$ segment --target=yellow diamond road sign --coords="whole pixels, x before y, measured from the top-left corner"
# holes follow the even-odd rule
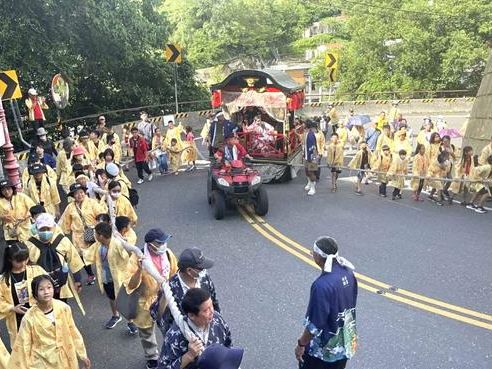
[[[182,53],[182,47],[176,44],[167,44],[164,51],[164,55],[167,62],[181,64],[183,60]]]
[[[6,71],[0,72],[0,96],[1,100],[19,99],[22,98],[22,93],[19,84],[17,74],[15,70]]]

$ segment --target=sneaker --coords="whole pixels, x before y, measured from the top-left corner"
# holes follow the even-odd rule
[[[397,200],[398,199],[402,199],[402,195],[401,194],[397,194],[399,195],[396,195]]]
[[[311,187],[311,182],[309,181],[304,188],[305,191],[309,191]]]
[[[149,369],[154,369],[158,367],[158,361],[156,360],[148,360],[147,363],[146,368]]]
[[[355,191],[355,194],[359,196],[363,196],[363,195],[362,191]]]
[[[151,174],[148,176],[148,180],[149,182],[152,181],[153,177],[153,174]]]
[[[92,276],[88,276],[86,283],[87,286],[90,286],[95,284],[96,278],[93,274]]]
[[[485,208],[481,207],[477,207],[474,209],[476,213],[483,214],[487,213],[488,212]]]
[[[196,165],[192,165],[190,171],[193,171],[197,169]]]
[[[121,316],[112,316],[110,320],[105,324],[105,328],[107,329],[111,329],[115,327],[122,319]]]
[[[144,182],[144,180],[143,179],[139,179],[137,182],[137,184],[143,184]]]
[[[136,335],[138,332],[138,327],[132,322],[128,322],[127,325],[128,330],[130,335]]]
[[[436,205],[441,206],[443,206],[443,204],[440,200],[436,200],[435,204],[436,202]]]
[[[471,203],[467,205],[466,208],[472,210],[474,210],[478,207],[472,203]]]

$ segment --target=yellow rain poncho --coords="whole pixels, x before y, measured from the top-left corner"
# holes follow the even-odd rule
[[[408,172],[408,160],[406,157],[403,161],[399,155],[394,155],[390,168],[387,174],[391,180],[389,183],[390,186],[400,189],[404,188],[405,182],[405,178],[400,175],[406,175]]]
[[[343,144],[339,142],[339,143],[335,144],[331,143],[327,146],[327,165],[331,167],[339,167],[343,166],[344,158],[344,148]]]
[[[0,198],[0,218],[11,217],[15,220],[10,222],[3,219],[4,239],[7,240],[12,240],[17,239],[21,241],[27,240],[31,236],[30,225],[31,227],[29,209],[35,205],[31,198],[23,193],[18,193],[13,195],[10,201],[4,198]]]
[[[426,155],[422,155],[419,153],[413,157],[413,161],[412,172],[413,176],[426,177],[428,172],[429,167],[429,163],[428,159]],[[420,182],[420,178],[412,178],[410,185],[413,191],[417,191],[419,187]],[[427,184],[424,182],[424,186]]]
[[[14,345],[17,334],[17,324],[16,313],[11,309],[14,307],[14,303],[12,295],[12,280],[10,280],[8,286],[6,280],[3,276],[0,280],[0,319],[5,319],[7,328],[9,335],[11,348]],[[47,274],[45,270],[39,266],[35,265],[28,265],[26,268],[26,285],[29,298],[29,305],[32,306],[35,304],[35,300],[32,295],[31,286],[32,279],[37,276]]]
[[[75,201],[68,204],[60,219],[59,224],[66,235],[71,234],[72,242],[73,244],[79,251],[88,247],[88,246],[84,240],[84,224],[78,210],[77,209]],[[96,200],[86,196],[82,203],[81,207],[79,209],[87,226],[93,228],[96,224],[96,217],[105,211],[104,207]]]
[[[10,358],[8,367],[18,369],[79,369],[78,359],[86,359],[87,355],[82,336],[76,326],[73,319],[71,310],[69,306],[63,302],[57,300],[53,300],[53,311],[55,320],[55,324],[47,318],[41,309],[36,304],[28,311],[24,317]]]
[[[29,179],[25,188],[25,193],[33,200],[35,204],[42,204],[47,212],[56,217],[57,207],[61,202],[56,182],[45,174],[42,179],[40,189],[38,190],[36,183],[33,177]]]
[[[134,289],[129,289],[127,286],[132,277],[140,267],[139,261],[136,255],[131,255],[126,272],[125,285],[127,293],[131,293],[143,284],[144,288],[141,289],[141,293],[138,301],[137,316],[134,321],[137,326],[141,328],[151,328],[153,321],[149,311],[151,305],[157,297],[160,286],[150,274],[146,270],[141,270],[140,279]],[[169,276],[165,276],[168,280],[178,271],[177,260],[174,254],[168,248],[167,253],[170,266]]]

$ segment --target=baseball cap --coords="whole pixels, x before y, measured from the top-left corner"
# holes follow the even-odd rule
[[[47,130],[46,132],[45,128],[41,127],[39,128],[38,128],[36,132],[37,136],[40,136],[47,135]]]
[[[207,269],[211,268],[214,264],[213,260],[206,258],[201,250],[197,248],[190,248],[183,250],[179,257],[178,264],[178,269],[184,269],[188,267],[198,269]]]
[[[36,225],[37,229],[40,229],[44,227],[51,227],[49,228],[55,227],[56,223],[54,218],[51,214],[47,213],[41,213],[36,219]]]
[[[76,191],[79,190],[83,190],[84,192],[88,189],[79,183],[75,183],[71,185],[70,186],[68,196],[72,196],[73,197]]]
[[[32,163],[28,168],[28,173],[31,175],[42,173],[46,173],[47,171],[46,166],[40,163]]]
[[[165,233],[160,229],[156,228],[148,231],[145,235],[144,240],[146,243],[155,242],[163,244],[164,243],[168,242],[168,241],[172,236]]]
[[[113,177],[114,177],[118,176],[119,172],[120,171],[118,166],[114,163],[108,163],[105,168],[106,173],[110,176]]]

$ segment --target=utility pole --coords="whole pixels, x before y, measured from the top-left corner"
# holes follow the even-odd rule
[[[178,72],[177,63],[173,63],[174,69],[174,81],[175,99],[175,109],[177,115],[179,113],[178,94]]]

